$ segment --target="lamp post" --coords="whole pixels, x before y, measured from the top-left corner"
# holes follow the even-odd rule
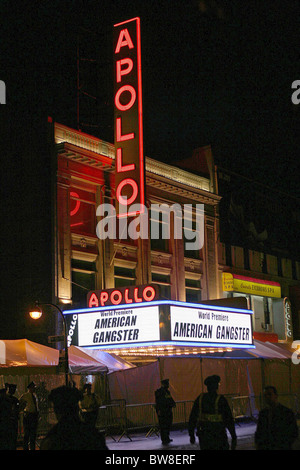
[[[65,318],[61,309],[56,305],[52,303],[39,303],[37,300],[35,303],[35,309],[29,312],[30,317],[35,320],[39,319],[42,315],[42,311],[40,307],[41,305],[50,306],[56,308],[60,315],[63,321],[64,329],[64,340],[65,362],[65,385],[68,386],[68,380],[69,366],[68,355],[67,334],[67,327]]]

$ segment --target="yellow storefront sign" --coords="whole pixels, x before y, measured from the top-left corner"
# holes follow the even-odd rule
[[[230,273],[222,273],[222,283],[223,291],[228,292],[238,292],[247,294],[252,295],[264,296],[276,298],[281,298],[281,287],[279,283],[271,281],[263,281],[258,279],[250,278]]]

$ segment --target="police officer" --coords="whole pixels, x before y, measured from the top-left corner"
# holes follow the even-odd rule
[[[172,410],[176,405],[176,404],[171,395],[169,389],[169,379],[165,379],[161,381],[161,387],[155,391],[156,412],[157,412],[160,430],[162,444],[165,445],[169,444],[173,440],[169,438],[170,429],[172,424],[173,418],[173,414]]]
[[[229,450],[229,446],[226,428],[229,430],[232,439],[231,446],[232,451],[236,448],[236,441],[237,439],[235,430],[234,421],[230,408],[226,399],[223,395],[218,395],[217,391],[221,377],[213,375],[206,378],[204,382],[207,388],[207,393],[203,393],[198,396],[195,401],[192,408],[189,420],[189,428],[190,442],[193,443],[195,442],[194,430],[197,429],[197,435],[199,439],[200,450]]]

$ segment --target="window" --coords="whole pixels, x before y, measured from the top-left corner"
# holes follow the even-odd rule
[[[95,284],[96,274],[95,263],[74,259],[72,261],[72,303],[74,307],[79,307],[84,308],[87,304],[87,295],[89,291],[95,289]]]
[[[170,275],[157,273],[152,273],[152,283],[157,284],[159,287],[160,297],[163,299],[167,299],[167,300],[171,299],[171,288]]]
[[[122,267],[115,266],[114,271],[115,288],[116,287],[124,287],[134,285],[136,284],[136,280],[135,269],[126,268]]]
[[[185,282],[186,302],[190,302],[199,303],[201,300],[201,281],[199,280],[185,278]]]
[[[183,229],[183,240],[184,254],[185,258],[201,259],[200,258],[200,254],[201,250],[194,250],[188,249],[191,244],[195,243],[196,237],[195,233],[197,228],[196,222],[195,220],[191,221],[190,219],[189,223],[187,223],[183,226],[182,231]]]
[[[96,230],[96,214],[95,197],[93,193],[75,188],[70,188],[70,224],[71,232],[79,233],[90,234],[95,236]]]
[[[150,214],[150,242],[152,250],[158,250],[168,252],[169,250],[169,239],[168,235],[169,231],[169,225],[166,221],[166,217],[163,216],[162,212],[158,211],[151,207]]]

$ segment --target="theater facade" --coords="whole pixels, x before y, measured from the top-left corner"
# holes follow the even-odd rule
[[[133,19],[114,25],[113,53],[114,83],[114,144],[57,123],[51,123],[55,145],[55,191],[56,209],[54,215],[55,301],[62,305],[68,325],[68,342],[82,347],[105,349],[126,356],[160,356],[176,354],[197,354],[206,350],[250,349],[254,347],[254,338],[264,341],[293,341],[290,299],[283,294],[280,282],[267,276],[258,276],[256,271],[239,272],[224,263],[220,235],[218,177],[210,146],[198,149],[191,160],[197,171],[182,163],[167,164],[144,155],[140,19]]]
[[[273,342],[293,340],[288,298],[282,295],[280,282],[255,278],[253,272],[244,277],[229,271],[220,259],[219,222],[218,206],[221,199],[217,192],[212,154],[209,147],[201,150],[207,172],[200,176],[183,169],[145,157],[145,170],[147,219],[150,227],[148,237],[127,237],[123,234],[109,232],[111,219],[99,212],[99,205],[115,206],[115,149],[114,145],[60,124],[53,123],[57,160],[57,176],[56,185],[57,201],[55,243],[55,271],[56,301],[64,311],[68,326],[68,345],[103,349],[132,359],[138,357],[197,354],[209,351],[223,351],[254,348],[254,338]],[[261,331],[261,322],[257,318],[265,298],[272,307],[273,331]],[[185,215],[190,223],[182,226],[182,236],[175,236],[174,224],[179,212],[172,209],[186,206],[189,210]],[[194,234],[197,228],[203,231],[203,241],[197,249],[188,249],[187,243],[196,238]],[[151,238],[151,219],[160,227],[160,238]],[[109,233],[101,237],[98,226],[101,221]],[[202,208],[200,224],[196,225],[196,210]],[[127,236],[134,217],[130,217],[126,224]]]

